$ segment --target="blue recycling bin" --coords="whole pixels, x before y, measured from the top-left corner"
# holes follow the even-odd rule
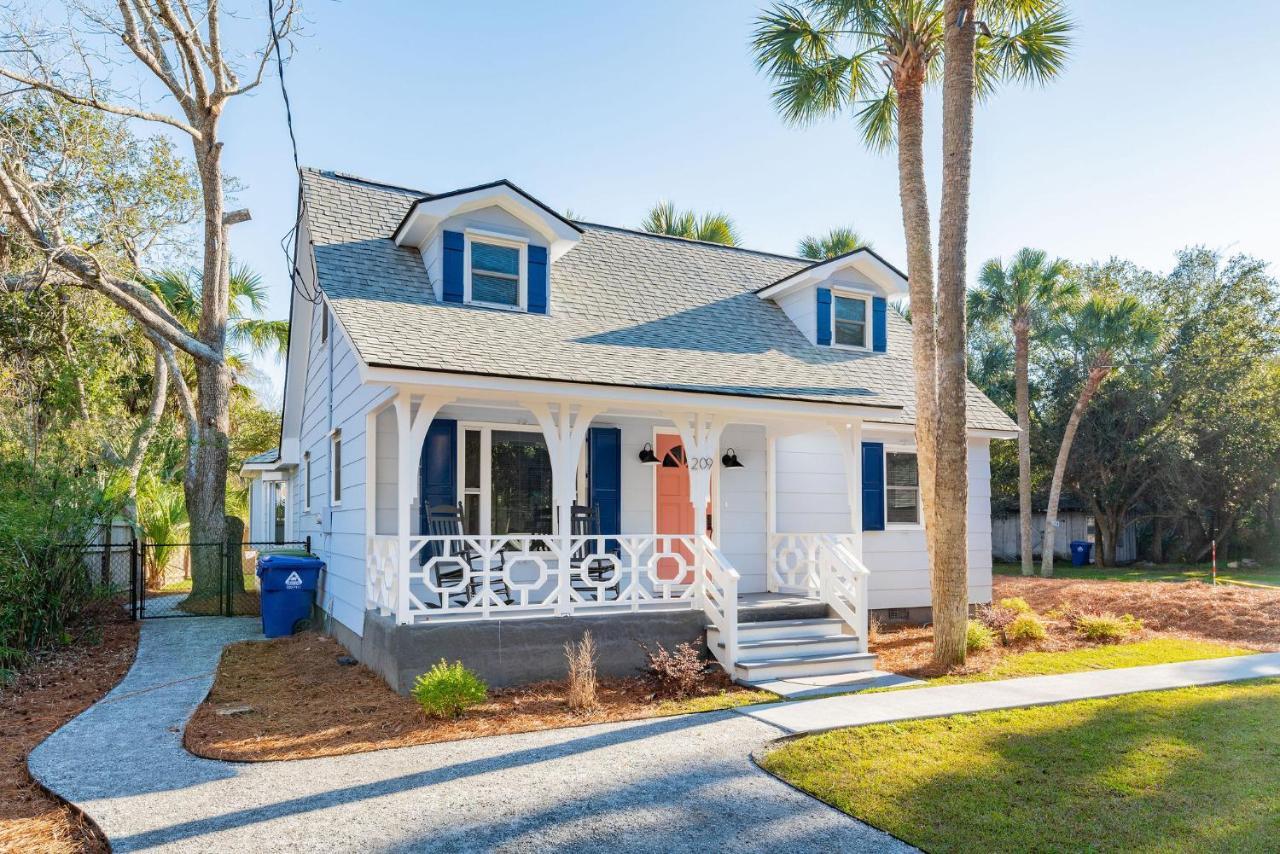
[[[1070,547],[1071,551],[1072,566],[1085,566],[1091,563],[1091,557],[1092,543],[1087,541],[1077,541],[1071,541]]]
[[[320,573],[326,566],[318,557],[281,554],[268,554],[259,558],[257,569],[261,594],[261,612],[264,635],[269,638],[281,637],[291,635],[302,621],[309,620]]]

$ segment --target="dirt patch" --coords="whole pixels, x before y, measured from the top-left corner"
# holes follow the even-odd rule
[[[0,852],[107,852],[110,848],[96,827],[59,799],[45,792],[27,773],[26,755],[56,729],[99,699],[123,677],[135,657],[139,628],[111,608],[70,629],[71,644],[38,656],[9,687],[0,689],[0,808]]]
[[[310,758],[538,730],[651,717],[770,699],[774,696],[732,685],[722,673],[708,680],[699,699],[665,702],[654,700],[652,687],[643,679],[600,679],[598,686],[599,707],[591,713],[574,713],[567,705],[567,685],[563,682],[546,682],[489,692],[489,700],[455,720],[428,719],[414,701],[394,693],[378,675],[360,665],[340,665],[337,659],[347,653],[334,639],[309,632],[287,638],[230,645],[224,652],[211,693],[187,725],[184,745],[193,753],[210,758],[247,761]]]
[[[1214,587],[1196,582],[1175,583],[1095,581],[1000,577],[994,578],[994,598],[1022,597],[1041,615],[1048,635],[1038,642],[1004,646],[1000,644],[968,655],[965,665],[957,668],[939,668],[932,663],[932,630],[931,626],[886,628],[872,634],[870,649],[879,655],[877,668],[914,677],[978,674],[993,670],[1005,656],[1028,651],[1065,651],[1098,645],[1081,639],[1070,620],[1045,617],[1046,612],[1064,608],[1087,613],[1131,614],[1144,621],[1144,629],[1130,640],[1175,637],[1216,641],[1263,650],[1280,649],[1280,591],[1221,586]]]
[[[1048,579],[998,576],[994,581],[995,598],[1021,596],[1038,611],[1064,606],[1087,612],[1109,611],[1116,614],[1129,613],[1143,620],[1148,628],[1155,631],[1244,644],[1264,649],[1280,649],[1280,590],[1223,585],[1213,586],[1196,581],[1180,582],[1125,582]]]

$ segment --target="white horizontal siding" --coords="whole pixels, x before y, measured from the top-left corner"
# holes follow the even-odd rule
[[[848,533],[851,527],[842,456],[834,433],[826,432],[779,438],[777,455],[778,527],[779,533]],[[929,562],[923,529],[893,529],[865,533],[862,558],[870,571],[869,590],[872,609],[928,606],[930,602]],[[991,601],[991,541],[989,449],[987,440],[970,440],[968,452],[970,480],[968,501],[970,601],[976,602]],[[902,434],[879,435],[869,430],[865,440],[913,447],[913,440]]]

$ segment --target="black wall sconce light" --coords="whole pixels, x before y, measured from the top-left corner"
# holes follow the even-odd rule
[[[728,469],[737,468],[744,468],[743,464],[738,458],[735,450],[731,446],[723,456],[721,461],[723,467]]]
[[[639,461],[644,464],[654,465],[660,462],[655,454],[651,443],[645,443],[638,456]]]

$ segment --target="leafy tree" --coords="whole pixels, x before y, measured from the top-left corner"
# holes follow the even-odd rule
[[[646,215],[640,225],[641,231],[733,246],[739,245],[739,237],[733,219],[723,212],[698,214],[691,210],[678,210],[672,202],[663,200],[654,205]]]
[[[799,243],[797,251],[801,257],[815,261],[827,260],[850,253],[861,248],[872,248],[872,243],[853,227],[837,227],[829,230],[826,234],[805,236]]]
[[[773,103],[785,120],[798,124],[852,111],[870,148],[883,150],[897,144],[901,204],[908,259],[916,401],[916,440],[931,569],[936,662],[949,665],[964,661],[967,618],[967,448],[965,430],[965,269],[974,97],[989,94],[1002,80],[1043,81],[1057,74],[1064,62],[1071,23],[1057,3],[1043,0],[808,0],[797,5],[777,3],[759,17],[752,45],[757,63],[774,81]],[[943,179],[940,222],[939,275],[935,285],[923,151],[924,87],[941,74],[943,94]]]
[[[1099,388],[1117,366],[1152,343],[1158,333],[1157,319],[1132,296],[1119,293],[1100,282],[1086,300],[1058,323],[1057,337],[1066,344],[1076,365],[1084,376],[1066,424],[1055,462],[1048,502],[1042,552],[1041,575],[1051,577],[1053,572],[1056,525],[1063,481],[1070,452],[1079,423]]]
[[[280,40],[288,38],[296,8],[292,0],[268,3],[270,29],[256,51],[235,51],[223,30],[229,13],[211,3],[195,9],[185,0],[121,0],[110,12],[77,3],[66,4],[65,23],[54,30],[38,22],[44,4],[31,3],[23,21],[15,11],[2,37],[5,56],[0,75],[28,90],[59,101],[134,120],[161,124],[188,139],[199,185],[202,244],[200,321],[194,333],[181,323],[139,279],[135,263],[122,269],[109,262],[96,243],[62,227],[65,216],[55,189],[26,170],[23,154],[7,146],[0,159],[0,195],[12,225],[46,261],[27,277],[27,287],[49,286],[52,279],[100,293],[143,326],[165,359],[182,404],[192,464],[187,466],[184,487],[194,540],[220,543],[226,538],[224,513],[230,397],[234,378],[224,350],[229,290],[231,226],[249,219],[248,211],[228,210],[220,122],[230,103],[259,85],[270,60],[277,57]],[[214,595],[220,585],[221,565],[215,554],[193,561],[193,595]],[[192,358],[196,377],[194,394],[176,369],[176,350]],[[114,86],[123,67],[141,73],[150,85]],[[51,43],[66,47],[51,58],[42,48]],[[247,67],[237,67],[236,54],[248,54]],[[145,97],[163,91],[165,100]]]
[[[1060,259],[1051,262],[1043,250],[1024,248],[1006,266],[1000,258],[989,259],[980,270],[978,288],[969,294],[968,311],[979,321],[995,322],[1004,321],[1010,325],[1014,343],[1015,410],[1020,433],[1017,442],[1022,574],[1028,576],[1034,574],[1032,528],[1031,417],[1029,382],[1029,349],[1035,321],[1056,317],[1078,294],[1078,286],[1066,278],[1067,263]]]

